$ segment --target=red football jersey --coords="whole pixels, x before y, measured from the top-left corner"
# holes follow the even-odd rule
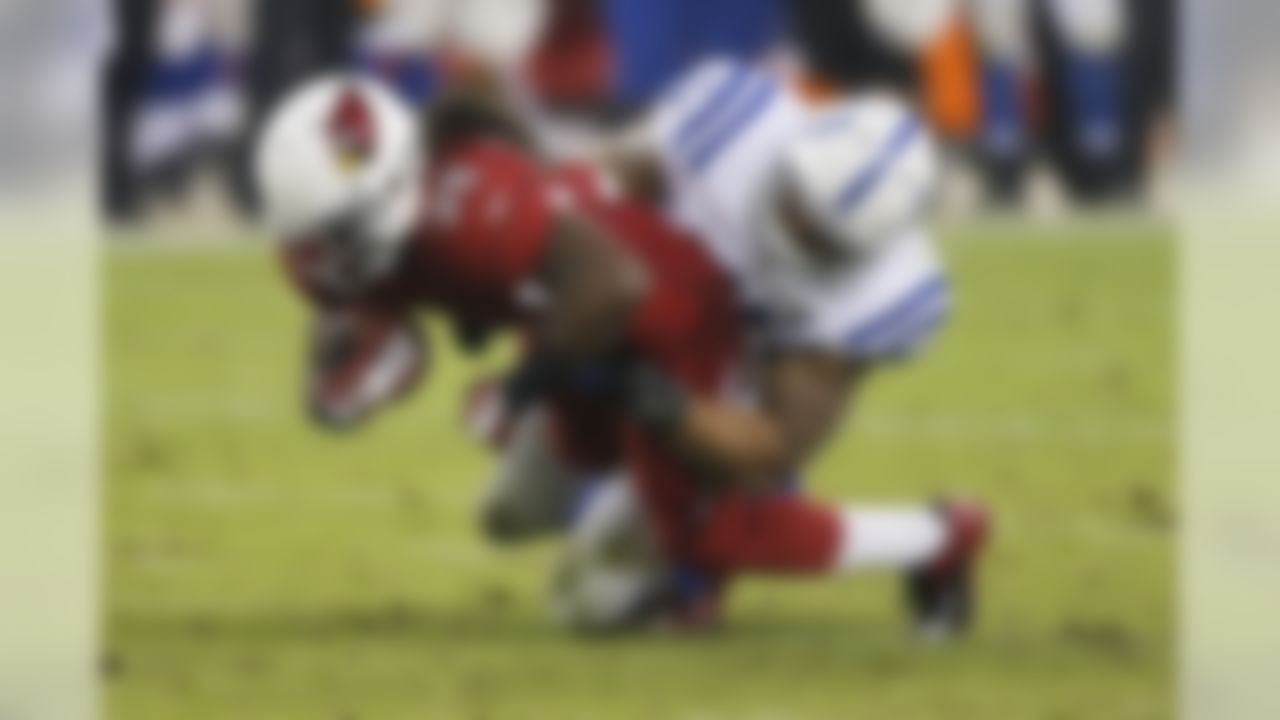
[[[518,149],[497,139],[467,142],[435,159],[433,171],[424,184],[425,206],[418,229],[395,270],[386,279],[353,298],[343,298],[308,271],[315,266],[314,246],[296,245],[286,253],[286,266],[298,286],[319,305],[361,305],[379,309],[381,315],[406,316],[416,308],[437,309],[464,326],[496,329],[521,326],[539,314],[538,271],[558,214],[577,212],[599,224],[632,252],[649,271],[651,290],[632,320],[627,337],[628,344],[696,389],[711,390],[738,348],[738,325],[731,285],[697,243],[641,204],[609,197],[591,172],[579,166],[545,170]]]

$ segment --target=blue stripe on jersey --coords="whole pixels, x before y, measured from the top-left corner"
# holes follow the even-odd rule
[[[765,79],[754,86],[753,92],[734,108],[734,114],[718,126],[714,134],[710,135],[691,155],[690,163],[695,171],[701,173],[711,166],[727,147],[731,145],[769,106],[777,93],[778,88],[772,81]]]
[[[705,101],[679,125],[675,135],[675,143],[679,146],[686,146],[696,140],[697,133],[716,120],[723,111],[730,106],[743,88],[751,82],[754,75],[745,65],[734,65],[725,69],[725,76],[716,86],[715,90],[707,94]]]
[[[850,333],[846,344],[849,349],[858,354],[891,353],[898,347],[914,345],[920,335],[932,330],[947,313],[949,306],[949,283],[944,276],[933,276],[918,286],[903,299],[876,317]]]
[[[895,333],[876,342],[874,347],[869,349],[869,353],[879,357],[897,358],[909,355],[930,338],[932,334],[949,316],[949,302],[942,302],[925,313],[921,313],[914,321],[900,327]]]
[[[895,160],[903,153],[920,132],[921,128],[919,121],[913,116],[908,116],[902,120],[870,164],[845,187],[837,197],[836,206],[841,213],[851,212],[873,192]]]

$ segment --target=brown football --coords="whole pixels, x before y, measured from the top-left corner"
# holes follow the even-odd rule
[[[343,427],[355,425],[380,409],[408,395],[423,377],[427,365],[428,349],[425,337],[411,317],[361,308],[326,310],[315,318],[311,342],[310,404],[314,416],[325,425]]]

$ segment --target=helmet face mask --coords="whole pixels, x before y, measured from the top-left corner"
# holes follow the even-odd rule
[[[358,293],[387,275],[394,266],[401,245],[371,241],[360,214],[354,213],[333,219],[292,240],[290,245],[298,248],[312,258],[311,269],[313,279],[335,295],[343,296]]]

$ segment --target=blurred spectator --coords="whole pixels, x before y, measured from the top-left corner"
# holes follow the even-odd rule
[[[545,32],[536,45],[527,63],[527,77],[533,93],[544,105],[560,108],[582,108],[607,102],[611,95],[614,72],[614,50],[605,23],[605,19],[596,0],[553,0],[551,16]]]
[[[1127,172],[1141,184],[1146,182],[1151,174],[1166,164],[1174,148],[1176,92],[1177,83],[1175,50],[1178,36],[1175,0],[1128,0],[1131,18],[1129,44],[1131,55],[1128,86],[1131,90],[1136,108],[1132,116],[1133,126],[1126,135],[1130,139],[1126,156]]]
[[[431,56],[431,49],[440,39],[448,4],[439,0],[386,0],[379,3],[367,2],[363,4],[363,20],[358,43],[361,64],[369,71],[385,79],[408,101],[417,105],[427,102],[436,90],[439,82],[438,69]]]
[[[129,143],[147,75],[151,67],[154,50],[153,30],[159,5],[158,0],[116,0],[113,4],[115,40],[113,52],[107,66],[103,99],[102,166],[102,191],[104,210],[111,220],[122,221],[134,219],[141,210],[141,193],[130,159]]]
[[[153,26],[152,59],[144,83],[130,140],[130,163],[147,188],[175,194],[185,190],[194,173],[212,161],[219,169],[225,165],[222,161],[240,131],[242,119],[241,95],[235,66],[240,35],[238,21],[218,22],[218,10],[228,20],[227,12],[239,7],[241,3],[210,0],[167,0],[161,4]]]
[[[1047,159],[1071,196],[1083,204],[1134,198],[1145,183],[1155,146],[1169,147],[1173,21],[1172,3],[1161,0],[969,0],[966,13],[973,30],[978,71],[976,95],[980,98],[980,124],[973,141],[991,200],[1001,206],[1021,203],[1028,168],[1037,157]]]
[[[1033,60],[1031,48],[1030,0],[969,0],[969,13],[979,48],[981,121],[976,146],[980,166],[986,181],[989,199],[1002,207],[1021,201],[1024,181],[1034,138],[1032,123],[1031,104],[1029,100]]]
[[[962,167],[977,167],[991,199],[1002,205],[1019,205],[1030,166],[1046,158],[1074,197],[1086,203],[1130,196],[1140,189],[1149,166],[1169,152],[1172,123],[1174,9],[1171,0],[115,0],[116,51],[108,68],[104,92],[102,186],[108,215],[126,220],[142,213],[146,187],[138,178],[159,178],[169,190],[209,157],[230,156],[232,196],[247,213],[254,207],[245,166],[256,120],[291,84],[317,71],[356,67],[384,78],[412,103],[428,103],[447,82],[500,93],[515,105],[552,154],[588,147],[603,129],[642,109],[689,66],[714,53],[754,59],[798,58],[813,88],[825,93],[885,88],[914,95]]]
[[[1126,0],[1043,0],[1036,4],[1033,24],[1045,92],[1043,113],[1045,148],[1075,199],[1082,202],[1096,202],[1111,199],[1126,189],[1124,154],[1131,117],[1135,109],[1125,66],[1125,45],[1129,22]]]

